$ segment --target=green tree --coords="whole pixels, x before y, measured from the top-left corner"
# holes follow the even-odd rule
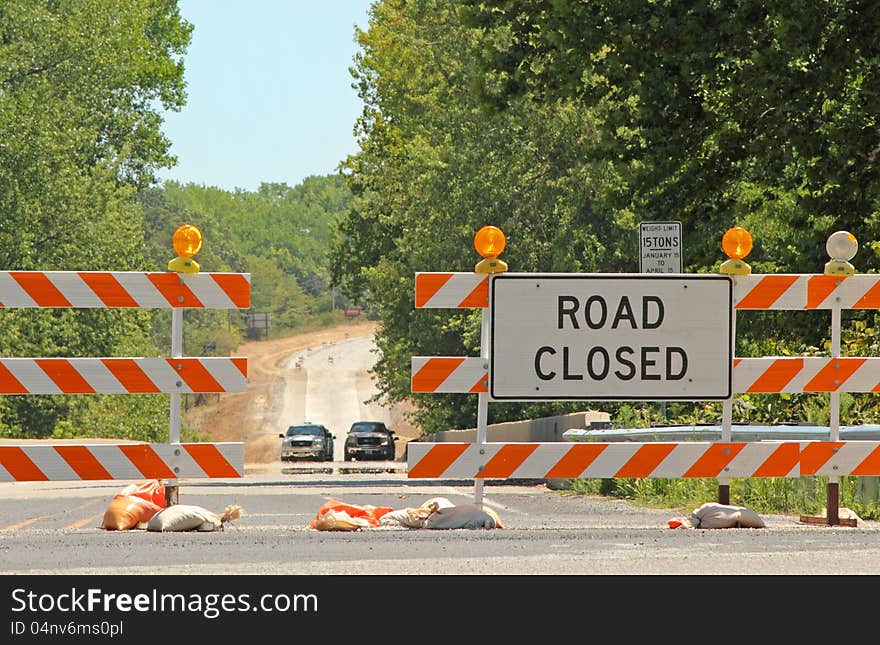
[[[620,196],[646,219],[681,218],[695,267],[713,266],[721,234],[735,222],[751,228],[756,240],[754,255],[764,270],[819,272],[826,259],[823,243],[834,230],[849,230],[865,243],[877,239],[880,144],[878,74],[880,67],[880,5],[862,0],[741,2],[729,0],[678,1],[460,0],[464,22],[481,38],[481,96],[494,110],[516,105],[524,96],[547,103],[572,98],[594,115],[602,143],[593,153],[626,164],[630,177]],[[877,268],[877,256],[860,257],[862,270]]]
[[[477,35],[461,26],[455,7],[443,1],[400,1],[373,4],[368,30],[356,33],[361,48],[352,71],[365,109],[356,126],[361,150],[346,160],[343,172],[358,200],[337,227],[333,257],[334,279],[350,293],[362,296],[382,322],[376,341],[381,351],[376,368],[381,395],[389,401],[410,399],[410,356],[415,355],[476,355],[479,350],[479,311],[413,310],[414,275],[420,271],[471,271],[478,260],[472,238],[481,225],[496,224],[509,236],[504,258],[515,271],[615,271],[636,269],[636,219],[607,201],[608,188],[620,179],[612,164],[587,157],[595,126],[591,117],[569,100],[545,104],[524,99],[507,111],[485,112],[472,88],[481,77],[476,61]],[[427,431],[457,427],[473,427],[477,408],[472,395],[428,395],[411,397],[417,407],[414,419]],[[489,411],[495,421],[546,414],[572,406],[497,404]]]
[[[18,270],[139,270],[145,268],[140,212],[132,198],[136,189],[152,182],[154,169],[172,164],[168,142],[161,132],[160,109],[180,109],[185,98],[181,56],[189,42],[191,27],[180,17],[175,0],[5,0],[0,7],[0,213],[0,267]],[[143,312],[16,310],[0,318],[0,353],[16,356],[111,356],[123,347],[149,347],[149,315]],[[74,397],[8,397],[0,402],[0,431],[44,436],[83,403]]]

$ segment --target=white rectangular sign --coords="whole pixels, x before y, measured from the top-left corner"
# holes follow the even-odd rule
[[[728,275],[648,276],[641,274],[549,274],[505,273],[492,276],[490,291],[490,396],[497,400],[702,400],[725,399],[731,397],[732,349],[732,280]]]
[[[640,223],[639,227],[640,245],[640,273],[682,273],[682,265],[681,223],[677,221],[650,221]]]

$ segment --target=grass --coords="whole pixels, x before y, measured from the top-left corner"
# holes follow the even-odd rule
[[[689,512],[704,503],[718,500],[718,480],[691,478],[669,479],[572,479],[570,491],[583,494],[594,494],[625,499],[646,507],[679,509],[683,512]],[[824,477],[803,477],[799,478],[756,478],[731,480],[729,494],[730,504],[749,508],[758,513],[805,515],[817,515],[827,506],[828,479]],[[838,478],[838,508],[847,507],[864,520],[880,520],[880,502],[877,497],[876,478],[860,478],[848,476]]]

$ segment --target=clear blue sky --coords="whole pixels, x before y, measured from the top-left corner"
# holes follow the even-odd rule
[[[159,178],[235,190],[255,191],[262,182],[282,182],[294,187],[308,176],[332,174],[341,160],[358,149],[352,129],[362,108],[348,71],[358,48],[354,40],[355,25],[366,30],[370,0],[179,0],[181,15],[194,26],[191,42],[184,60],[188,100],[181,112],[166,112],[163,130],[172,143],[171,152],[179,159],[176,167],[159,172]]]

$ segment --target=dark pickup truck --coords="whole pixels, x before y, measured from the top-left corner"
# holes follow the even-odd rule
[[[344,446],[344,461],[359,460],[394,460],[396,451],[395,442],[399,439],[394,435],[394,431],[388,428],[383,422],[367,421],[359,421],[351,424]]]

